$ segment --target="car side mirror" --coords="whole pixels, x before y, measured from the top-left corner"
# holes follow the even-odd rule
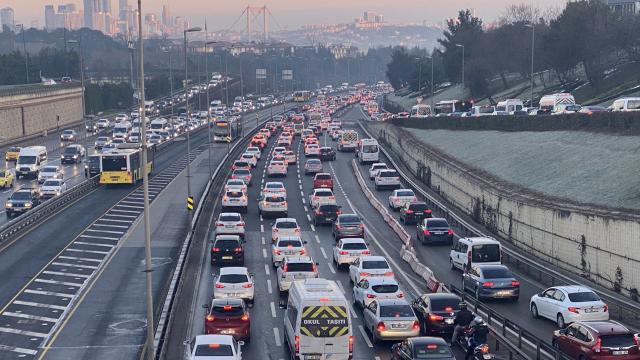
[[[249,276],[253,277],[256,275],[253,273],[249,273]]]
[[[307,244],[308,243],[305,239],[303,242],[303,244]]]
[[[286,309],[286,305],[287,306],[286,300],[282,299],[280,301],[279,299],[278,305],[280,309]]]

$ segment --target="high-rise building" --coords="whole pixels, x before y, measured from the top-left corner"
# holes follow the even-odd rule
[[[162,12],[162,24],[166,27],[168,27],[173,26],[173,22],[171,16],[170,10],[167,5],[163,5]]]
[[[106,13],[113,14],[112,9],[112,4],[111,0],[101,0],[101,5],[100,10],[104,13]]]
[[[45,5],[44,11],[45,13],[45,30],[50,31],[56,28],[56,13],[53,5]]]
[[[95,7],[95,0],[83,0],[84,24],[83,22],[84,27],[88,28],[93,29],[93,21],[94,13],[97,9]]]
[[[83,26],[83,20],[82,13],[76,9],[75,4],[70,3],[66,4],[58,5],[58,11],[56,12],[53,5],[45,5],[45,29],[49,31],[59,28],[74,29],[72,30],[79,29]]]
[[[605,3],[615,12],[620,14],[631,15],[640,14],[640,2],[636,0],[604,0]]]
[[[13,9],[9,7],[5,7],[5,8],[0,9],[0,25],[1,25],[0,29],[4,27],[7,27],[12,31],[16,30],[15,29],[14,11]]]
[[[129,7],[128,4],[128,0],[119,0],[119,9],[118,7],[119,13],[119,19],[122,20],[126,20],[127,15],[127,11]]]

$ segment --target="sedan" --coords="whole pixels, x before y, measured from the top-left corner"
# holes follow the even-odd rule
[[[301,230],[295,218],[278,218],[275,222],[272,227],[272,241],[276,241],[279,237],[296,236],[301,236]]]
[[[470,268],[468,272],[463,274],[463,291],[471,291],[475,294],[475,298],[479,300],[487,298],[499,299],[508,298],[515,302],[519,299],[520,283],[506,266],[502,265],[475,265]]]
[[[543,317],[556,322],[558,327],[562,329],[568,324],[579,321],[604,321],[609,320],[609,316],[608,307],[592,289],[582,286],[572,285],[570,286],[558,286],[549,288],[538,294],[533,295],[530,301],[530,307],[531,313],[534,318]]]
[[[216,278],[214,288],[214,298],[218,299],[223,298],[239,298],[245,300],[251,307],[254,300],[254,289],[255,291],[253,275],[249,273],[247,267],[225,267],[220,269],[220,273]]]
[[[292,236],[290,237],[280,237],[276,242],[272,244],[272,262],[274,267],[279,266],[282,261],[287,257],[296,256],[303,256],[307,254],[307,251],[304,245],[306,242],[301,240],[300,236]]]
[[[422,295],[412,302],[412,306],[421,323],[423,333],[427,335],[440,335],[449,336],[453,333],[454,327],[454,320],[457,314],[460,309],[459,305],[461,301],[460,297],[455,294],[449,293],[428,293]]]
[[[374,300],[387,299],[404,299],[404,293],[400,290],[399,285],[395,278],[391,277],[372,277],[370,278],[365,278],[353,286],[353,302],[365,308]]]
[[[207,310],[204,323],[205,334],[209,335],[214,334],[231,335],[237,340],[250,341],[251,329],[249,312],[244,302],[241,299],[228,298],[224,299],[213,299],[210,304],[204,306]]]
[[[216,228],[216,235],[225,234],[238,235],[243,238],[245,234],[245,223],[239,213],[228,212],[224,212],[219,214],[218,219],[215,224]]]
[[[388,198],[388,203],[389,207],[393,210],[398,210],[405,207],[408,203],[414,202],[418,200],[413,190],[409,189],[395,189],[392,193]]]
[[[267,182],[264,186],[262,191],[260,195],[262,197],[270,195],[286,197],[287,195],[287,191],[282,182]]]
[[[336,198],[332,190],[327,188],[318,188],[313,190],[313,193],[309,197],[309,204],[312,210],[313,209],[323,204],[336,204]]]
[[[112,141],[107,137],[98,137],[95,142],[94,144],[94,148],[97,150],[101,150],[104,146],[110,143]]]
[[[425,202],[416,201],[405,204],[405,206],[400,209],[400,215],[399,219],[405,225],[414,223],[419,224],[423,219],[432,217],[432,211]]]
[[[391,360],[420,360],[424,359],[445,360],[455,360],[456,358],[453,354],[449,345],[445,340],[439,337],[426,337],[416,337],[407,339],[399,343],[392,345],[391,350]]]
[[[453,244],[454,232],[450,227],[446,219],[442,218],[425,218],[417,227],[417,238],[421,245],[438,243],[441,244]]]
[[[244,181],[245,180],[239,179],[228,179],[224,190],[225,192],[230,191],[238,191],[246,193],[247,191],[247,186]]]
[[[288,175],[287,174],[287,165],[282,161],[272,160],[267,167],[266,173],[267,177],[284,176]]]
[[[61,179],[63,178],[63,174],[59,166],[54,166],[50,165],[44,167],[40,169],[38,176],[38,182],[43,184],[46,180],[51,179]]]
[[[54,197],[61,195],[65,190],[66,192],[67,187],[65,183],[62,179],[49,179],[44,181],[40,188],[40,193],[41,197],[46,198]]]
[[[297,157],[295,153],[291,150],[288,150],[284,152],[283,155],[288,164],[296,164],[297,162]]]
[[[335,150],[331,147],[321,147],[318,155],[320,160],[323,161],[331,161],[336,160],[336,154]]]
[[[76,131],[72,130],[65,130],[61,133],[60,137],[61,141],[73,141],[76,139],[77,135]]]
[[[350,279],[353,284],[358,284],[362,279],[372,277],[393,277],[394,273],[386,259],[381,256],[364,256],[356,258],[349,268],[349,275]]]
[[[318,159],[310,159],[305,162],[304,169],[304,173],[305,175],[314,174],[324,171],[323,170],[322,162]]]
[[[251,186],[251,183],[252,175],[250,171],[246,169],[238,169],[233,171],[231,175],[231,179],[239,179],[243,180],[246,185],[247,183],[247,186]]]
[[[231,335],[198,335],[188,342],[189,348],[189,360],[242,360],[242,355],[241,348],[244,344],[243,340],[237,343]]]
[[[276,269],[276,277],[278,284],[278,288],[281,293],[288,291],[292,285],[293,281],[311,278],[318,278],[319,274],[317,268],[318,264],[313,261],[311,257],[307,256],[294,256],[292,257],[285,257],[281,265]]]
[[[249,153],[254,155],[258,161],[261,157],[261,152],[260,148],[251,146],[253,147],[248,147],[245,153]]]
[[[280,215],[286,217],[288,214],[288,205],[285,197],[278,195],[267,195],[259,201],[259,214],[265,216],[263,217]]]
[[[344,238],[339,240],[333,248],[333,260],[338,268],[344,265],[351,265],[358,257],[367,256],[371,254],[366,242],[361,238]]]
[[[420,324],[413,310],[406,300],[402,299],[376,299],[363,309],[363,320],[365,329],[371,333],[373,339],[373,343],[376,344],[381,340],[403,340],[421,335],[420,334]]]
[[[240,160],[244,161],[250,164],[252,168],[254,168],[258,165],[257,164],[258,161],[254,154],[249,153],[245,153],[241,155]]]
[[[364,226],[363,222],[358,215],[354,214],[340,214],[337,218],[332,227],[332,232],[333,238],[337,241],[342,238],[347,237],[358,237],[363,238],[365,233]]]
[[[243,169],[250,170],[252,169],[252,165],[248,162],[244,160],[235,160],[232,166],[232,170]]]
[[[331,224],[335,222],[338,217],[341,213],[341,207],[336,204],[321,204],[313,209],[312,213],[313,221],[314,226],[325,224]]]

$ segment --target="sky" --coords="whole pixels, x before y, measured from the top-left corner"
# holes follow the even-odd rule
[[[160,16],[162,5],[168,5],[174,15],[189,17],[194,25],[203,25],[205,16],[212,30],[229,28],[240,15],[246,5],[257,6],[266,5],[273,15],[275,21],[271,29],[276,30],[280,28],[294,29],[306,24],[327,24],[351,22],[354,18],[360,17],[366,9],[384,14],[386,22],[397,23],[421,23],[425,21],[429,24],[442,24],[446,18],[455,16],[458,10],[465,8],[473,9],[476,15],[488,23],[496,19],[509,4],[528,2],[534,3],[543,8],[557,5],[567,0],[314,0],[264,0],[257,2],[248,2],[241,0],[143,0],[143,13],[153,12]],[[0,0],[0,9],[7,6],[13,8],[15,12],[16,22],[29,24],[36,19],[42,27],[44,23],[44,5],[49,4],[75,3],[82,8],[82,0]],[[111,0],[113,9],[117,9],[119,0]],[[137,0],[128,0],[130,5],[137,5]]]

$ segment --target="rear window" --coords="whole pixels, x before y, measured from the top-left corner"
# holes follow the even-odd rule
[[[389,267],[388,263],[386,261],[382,260],[368,260],[362,262],[362,268],[365,269],[388,269]]]
[[[499,262],[501,258],[500,255],[500,248],[498,244],[486,244],[484,245],[474,245],[472,253],[472,261],[481,263],[484,262]]]
[[[453,357],[448,346],[444,345],[428,344],[423,345],[418,345],[414,346],[415,359],[434,359],[451,358]]]
[[[577,293],[572,293],[568,294],[569,300],[572,302],[587,302],[600,301],[600,299],[598,295],[593,292],[575,292]]]
[[[281,184],[268,183],[266,186],[269,189],[282,189],[284,186]]]
[[[76,154],[79,150],[75,147],[66,147],[64,151],[65,154]]]
[[[631,347],[635,345],[634,338],[634,334],[618,334],[614,335],[602,335],[601,337],[602,347],[609,348],[624,348]]]
[[[236,161],[235,164],[237,166],[247,167],[250,165],[245,161]]]
[[[238,198],[242,197],[243,193],[238,191],[239,192],[232,192],[230,191],[225,194],[229,197]]]
[[[287,271],[290,272],[312,272],[313,270],[313,263],[297,263],[293,262],[291,263],[287,263]]]
[[[293,229],[297,228],[297,224],[294,222],[280,222],[276,224],[276,227],[279,229]]]
[[[394,171],[382,171],[384,172],[380,172],[379,175],[381,177],[396,177],[398,176],[396,172]]]
[[[344,243],[342,247],[343,250],[366,250],[367,248],[366,244],[362,243]]]
[[[415,211],[423,211],[428,210],[428,206],[426,204],[422,204],[423,203],[419,204],[411,204],[409,205],[409,209]]]
[[[250,175],[250,171],[247,169],[236,169],[235,171],[234,169],[234,174],[239,175]]]
[[[331,180],[331,175],[327,174],[320,174],[316,175],[316,180]]]
[[[248,277],[244,274],[224,274],[222,275],[221,275],[218,281],[218,282],[225,283],[243,283],[248,282]]]
[[[219,221],[226,221],[231,222],[236,221],[240,221],[241,219],[239,215],[234,215],[228,214],[230,215],[221,215],[219,219],[221,220]]]
[[[54,179],[50,179],[45,181],[42,186],[60,186],[61,184],[61,180]],[[1,174],[3,172],[0,172],[0,176],[4,176],[5,175]]]
[[[485,279],[507,278],[512,278],[513,276],[509,269],[505,268],[492,268],[488,269],[484,269],[483,268],[482,273]]]
[[[460,300],[457,298],[448,298],[443,299],[431,299],[431,311],[445,311],[450,312],[459,310],[459,304]]]
[[[408,305],[384,305],[380,307],[380,317],[411,317],[415,316],[410,306]]]
[[[235,248],[240,246],[239,242],[237,240],[225,239],[220,239],[215,241],[214,247],[224,249],[235,249]]]
[[[320,160],[314,159],[310,160],[309,161],[308,159],[307,164],[313,165],[317,165],[321,164]]]
[[[301,241],[297,240],[280,240],[278,243],[278,247],[302,247],[302,245]]]
[[[230,345],[220,344],[211,344],[207,345],[197,345],[195,352],[195,356],[233,356],[233,350]]]
[[[345,216],[341,216],[339,219],[340,223],[361,223],[361,221],[359,217],[355,215],[349,215]]]
[[[286,200],[282,197],[267,197],[266,200],[268,202],[283,202]]]
[[[333,196],[333,193],[329,191],[318,191],[314,194],[317,196],[324,197]]]
[[[397,194],[397,196],[415,196],[415,194],[411,191],[398,191]]]
[[[376,292],[377,293],[395,293],[398,289],[398,285],[392,284],[383,284],[379,285],[376,285],[372,286],[372,290]]]
[[[319,208],[320,211],[327,212],[335,212],[339,210],[339,208],[337,205],[333,205],[329,204],[331,205],[321,205]]]
[[[216,317],[221,317],[240,316],[244,315],[244,311],[241,305],[237,304],[238,305],[224,305],[215,305],[211,308],[210,314]]]
[[[427,222],[427,226],[430,228],[448,228],[449,226],[448,222],[446,220],[442,219],[435,219],[431,220],[428,220]]]

